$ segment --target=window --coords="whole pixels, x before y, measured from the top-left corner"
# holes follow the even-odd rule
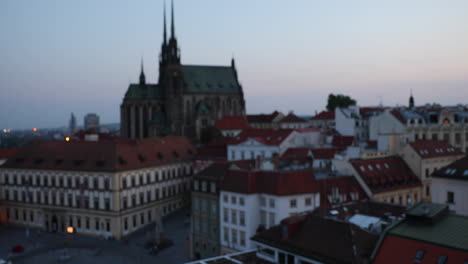
[[[105,210],[110,210],[110,202],[109,198],[105,198]]]
[[[136,215],[133,215],[132,219],[132,223],[134,228],[136,227],[137,217]]]
[[[99,230],[100,226],[99,224],[99,220],[97,217],[95,220],[95,230]]]
[[[311,200],[313,200],[309,197],[308,197],[306,198],[305,199],[305,204],[306,206],[310,206],[312,204]]]
[[[229,229],[226,227],[224,227],[223,230],[224,232],[223,233],[224,241],[227,242],[229,241]]]
[[[77,218],[77,228],[80,228],[81,230],[81,218],[79,215]]]
[[[454,192],[449,191],[448,193],[447,191],[447,203],[455,204],[454,203]]]
[[[266,212],[262,210],[260,212],[260,224],[264,226],[265,228],[266,226]]]
[[[106,220],[106,231],[109,232],[110,232],[110,220]]]
[[[211,182],[210,185],[210,192],[212,193],[216,193],[216,183],[215,182]]]
[[[88,217],[86,217],[85,224],[86,229],[89,230],[90,228],[90,221]]]
[[[128,230],[128,218],[124,218],[124,229],[125,231]]]
[[[245,240],[246,236],[245,232],[241,231],[239,232],[240,238],[240,244],[241,246],[245,246],[245,242],[246,242]]]
[[[141,213],[140,216],[140,221],[141,225],[144,225],[145,221],[144,218],[145,220],[144,215],[144,213]]]
[[[202,181],[202,191],[205,192],[207,191],[207,182],[206,181]]]
[[[228,222],[228,209],[227,208],[223,208],[223,220],[224,222]]]
[[[239,223],[241,226],[245,226],[245,212],[243,211],[239,211]]]
[[[244,203],[244,198],[243,197],[239,197],[239,204],[242,206],[244,206],[245,202]]]
[[[424,256],[425,252],[424,250],[418,250],[416,253],[416,255],[414,261],[414,262],[419,263],[421,262]]]
[[[270,208],[275,208],[275,200],[272,198],[269,199],[269,204]]]
[[[439,257],[437,263],[438,264],[445,264],[448,258],[448,257],[443,255]]]
[[[200,181],[196,180],[194,182],[194,190],[197,191],[199,190],[199,182]]]
[[[262,196],[261,198],[260,196],[260,205],[264,207],[265,205],[266,207],[266,198]]]
[[[231,215],[231,220],[232,224],[237,224],[237,211],[233,209],[232,208]]]
[[[231,242],[234,244],[237,244],[237,230],[233,229],[231,231],[231,237],[232,235],[231,240],[232,238]]]
[[[223,195],[223,201],[226,203],[228,203],[228,196],[227,195]]]
[[[275,213],[269,213],[269,227],[271,227],[275,225]]]
[[[297,200],[295,199],[291,199],[290,202],[290,208],[296,208],[297,206]]]
[[[231,196],[231,203],[233,204],[237,204],[237,197],[235,196]]]

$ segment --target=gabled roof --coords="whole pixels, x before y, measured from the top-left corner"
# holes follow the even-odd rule
[[[0,159],[7,159],[12,156],[16,154],[20,149],[21,148],[0,148]]]
[[[311,153],[311,149],[309,148],[288,148],[283,154],[280,159],[283,160],[291,162],[297,161],[298,162],[309,162],[312,160]]]
[[[332,144],[333,146],[340,149],[344,149],[352,145],[354,140],[354,136],[341,136],[335,135],[334,137],[333,135]]]
[[[384,108],[382,107],[360,107],[359,110],[361,116],[365,118],[367,118],[378,113],[380,113],[384,111]]]
[[[358,200],[362,200],[368,198],[365,192],[353,176],[337,176],[333,177],[329,177],[321,179],[317,179],[317,183],[320,193],[320,206],[324,208],[330,208],[332,204],[328,197],[333,195],[333,190],[337,189],[340,195],[345,195],[346,199],[345,201],[352,201],[351,193],[356,193],[358,196]]]
[[[235,69],[230,66],[215,66],[193,65],[182,65],[181,68],[184,80],[184,92],[191,93],[216,94],[242,94],[241,88],[238,82]]]
[[[335,111],[323,111],[311,118],[311,120],[334,120],[335,118]]]
[[[413,172],[401,157],[395,156],[391,157],[379,158],[374,159],[354,160],[349,161],[351,164],[359,175],[359,176],[373,193],[377,193],[401,189],[412,188],[421,186],[421,181]]]
[[[309,193],[314,193],[318,192],[315,180],[311,170],[281,171],[269,171],[247,170],[232,170],[226,176],[220,185],[222,190],[233,192],[250,194],[253,193],[263,193],[280,196],[289,195],[295,195]]]
[[[171,137],[138,139],[134,140],[128,139],[120,139],[100,141],[95,142],[91,141],[35,141],[30,143],[24,147],[4,164],[2,168],[27,169],[62,170],[75,171],[100,171],[113,172],[161,165],[169,163],[190,160],[195,153],[195,150],[187,138],[183,137],[171,136]]]
[[[130,84],[128,89],[125,95],[125,99],[162,99],[164,98],[164,93],[163,88],[156,84],[147,84],[143,85],[137,84]]]
[[[248,129],[243,131],[229,142],[229,145],[236,145],[240,144],[244,142],[250,138],[262,143],[262,144],[269,145],[277,146],[281,144],[294,130],[290,129]]]
[[[246,116],[249,123],[271,123],[280,113],[277,111],[272,112],[274,113],[268,114],[251,114]]]
[[[220,130],[241,130],[250,128],[245,116],[235,115],[237,116],[224,116],[219,120],[216,122],[215,127],[216,128]]]
[[[455,179],[468,181],[468,156],[466,156],[442,168],[435,172],[432,176],[438,178],[440,178]]]
[[[458,156],[464,156],[463,152],[459,149],[454,147],[445,141],[437,140],[419,140],[408,143],[422,159],[439,157]]]
[[[365,260],[370,258],[373,247],[378,238],[377,236],[363,230],[352,224],[332,219],[323,218],[311,215],[299,217],[291,217],[283,220],[282,223],[254,236],[252,240],[265,244],[278,249],[282,250],[324,263],[365,263]]]
[[[303,119],[292,113],[289,113],[288,115],[281,119],[280,123],[305,123],[307,122]]]
[[[311,149],[313,156],[314,159],[324,159],[329,160],[333,159],[335,155],[338,150],[337,148],[313,148],[315,149]]]

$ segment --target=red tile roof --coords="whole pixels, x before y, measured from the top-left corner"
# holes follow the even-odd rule
[[[285,123],[305,123],[307,122],[303,119],[299,117],[292,113],[290,113],[282,119],[281,120],[280,122]]]
[[[466,156],[462,158],[457,160],[433,173],[433,177],[441,178],[456,179],[461,180],[468,181],[468,156]]]
[[[226,191],[249,194],[252,193],[263,193],[282,196],[283,195],[292,195],[308,193],[316,193],[318,190],[312,171],[308,170],[294,171],[271,171],[237,170],[231,170],[221,183],[221,189]]]
[[[353,136],[333,136],[332,143],[332,145],[340,149],[345,149],[353,144],[354,138]]]
[[[333,201],[330,201],[329,197],[332,196],[333,189],[337,188],[340,196],[344,195],[346,198],[345,202],[352,201],[351,193],[356,193],[358,196],[358,200],[364,200],[368,198],[365,192],[353,176],[339,176],[335,177],[330,177],[322,179],[318,179],[317,183],[320,193],[320,207],[331,208]]]
[[[402,124],[406,124],[406,122],[403,116],[400,112],[399,110],[395,109],[390,112],[397,120],[399,120]]]
[[[294,130],[290,129],[248,129],[243,131],[235,137],[233,137],[229,143],[231,145],[237,145],[244,142],[249,138],[251,138],[266,145],[274,145],[276,146],[281,144]]]
[[[304,216],[293,216],[283,220],[280,225],[275,226],[263,232],[257,234],[251,239],[253,240],[287,252],[307,258],[315,260],[321,263],[368,263],[367,261],[370,257],[374,246],[378,239],[377,235],[369,233],[358,227],[352,224],[332,219],[323,218],[311,215]]]
[[[338,150],[337,148],[314,148],[316,149],[312,149],[313,157],[315,159],[327,159],[327,160],[335,158],[334,157],[334,156]]]
[[[468,252],[440,246],[433,244],[415,240],[390,235],[386,235],[383,242],[378,250],[373,263],[378,264],[412,263],[416,263],[415,258],[418,250],[424,250],[424,255],[420,263],[438,263],[438,258],[441,256],[447,256],[448,258],[446,264],[457,263],[465,263],[468,259]]]
[[[35,169],[70,170],[79,171],[119,171],[161,165],[169,163],[190,160],[195,153],[195,150],[187,138],[172,136],[172,137],[137,139],[136,140],[124,139],[107,140],[94,142],[88,141],[35,141],[30,143],[24,147],[4,164],[4,168]]]
[[[216,122],[215,127],[216,128],[220,130],[239,130],[246,129],[250,128],[250,127],[245,116],[223,116],[221,119]]]
[[[291,162],[295,161],[300,162],[308,162],[312,161],[311,153],[311,149],[309,148],[288,148],[283,154],[280,159],[283,160]]]
[[[0,159],[7,159],[12,156],[16,154],[20,149],[21,148],[0,148]]]
[[[268,114],[255,114],[247,115],[247,121],[250,123],[271,123],[280,113],[277,111],[272,112],[274,113]]]
[[[227,145],[230,141],[231,139],[227,137],[220,137],[215,139],[210,143],[199,147],[195,156],[194,159],[204,160],[208,159],[209,160],[227,160]]]
[[[393,157],[388,157],[375,159],[355,160],[350,161],[352,165],[362,180],[363,180],[373,193],[377,193],[401,189],[411,188],[421,186],[421,182],[419,179],[408,166],[400,157],[395,156]]]
[[[435,140],[419,140],[408,143],[416,152],[422,159],[431,158],[441,157],[454,156],[462,156],[465,154],[459,149],[454,147],[445,141]]]
[[[334,120],[335,118],[335,112],[333,111],[323,111],[311,118],[311,120]]]
[[[380,107],[359,107],[360,115],[366,118],[371,116],[375,113],[379,113],[384,111],[384,108]]]

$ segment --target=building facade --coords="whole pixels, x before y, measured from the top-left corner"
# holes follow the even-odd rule
[[[4,224],[10,224],[42,229],[47,231],[64,232],[71,228],[77,233],[94,236],[113,237],[119,239],[136,231],[155,221],[156,215],[164,215],[188,204],[192,170],[191,157],[195,150],[185,137],[169,137],[160,139],[130,140],[113,140],[93,142],[81,141],[43,141],[33,142],[23,148],[3,165],[0,171],[0,221]]]
[[[99,117],[97,114],[93,113],[88,113],[84,118],[84,127],[86,131],[87,131],[91,129],[96,130],[94,131],[98,132],[100,126]]]
[[[146,83],[146,78],[142,66],[139,83],[135,84],[130,84],[120,107],[121,119],[121,136],[128,138],[145,138],[170,134],[186,136],[193,139],[199,139],[204,130],[215,125],[216,121],[225,115],[245,115],[245,104],[242,87],[238,79],[234,59],[229,66],[215,66],[185,65],[181,64],[181,57],[175,32],[173,7],[172,7],[171,30],[169,40],[166,36],[166,22],[164,14],[163,42],[161,48],[159,62],[159,79],[158,84],[152,84]]]

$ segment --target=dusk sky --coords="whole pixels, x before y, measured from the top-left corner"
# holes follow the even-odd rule
[[[467,104],[468,90],[468,1],[393,0],[389,1],[318,1],[302,0],[288,1],[256,0],[176,0],[175,5],[176,34],[184,64],[229,65],[234,54],[240,80],[243,85],[248,113],[267,113],[276,109],[286,112],[293,110],[296,114],[310,115],[325,108],[328,93],[344,93],[356,99],[359,105],[377,105],[382,101],[384,105],[407,104],[411,89],[417,104],[436,102],[443,104]],[[158,57],[162,40],[163,1],[157,0],[40,0],[0,0],[0,128],[57,127],[67,125],[71,112],[75,112],[80,126],[86,113],[94,112],[101,116],[101,123],[119,122],[120,105],[130,82],[137,82],[140,69],[140,61],[143,56],[147,81],[156,83],[158,75]],[[170,1],[166,1],[167,10],[170,15]]]

